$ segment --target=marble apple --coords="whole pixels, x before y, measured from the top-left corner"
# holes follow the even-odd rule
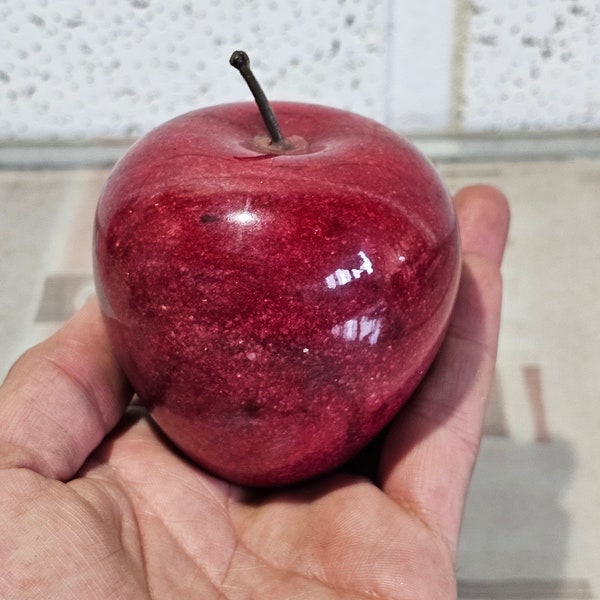
[[[278,102],[272,104],[273,122],[264,121],[255,103],[232,103],[201,109],[174,118],[140,139],[113,169],[99,200],[95,219],[94,266],[98,298],[116,355],[139,397],[163,432],[193,461],[218,476],[241,485],[270,486],[293,483],[336,468],[367,444],[398,412],[424,376],[443,340],[455,299],[460,269],[459,233],[451,199],[433,166],[406,140],[374,121],[345,111],[316,105]]]

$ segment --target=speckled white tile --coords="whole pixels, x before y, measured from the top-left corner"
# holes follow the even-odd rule
[[[600,3],[596,0],[424,0],[418,3],[411,0],[214,0],[203,2],[188,0],[140,0],[99,2],[95,0],[0,0],[0,139],[85,138],[135,137],[176,114],[211,104],[248,99],[248,93],[226,61],[238,46],[249,52],[263,85],[272,98],[328,104],[362,113],[406,132],[431,131],[442,133],[461,131],[600,128]]]
[[[600,127],[600,4],[595,0],[536,0],[520,1],[474,0],[470,2],[471,10],[468,49],[464,58],[463,118],[461,124],[465,130],[567,129]]]

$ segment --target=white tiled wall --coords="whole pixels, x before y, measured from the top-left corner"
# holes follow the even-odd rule
[[[404,132],[600,128],[600,1],[594,0],[345,0],[0,0],[0,139],[134,137],[176,114],[204,105],[249,98],[240,79],[227,62],[231,51],[239,47],[250,52],[258,76],[272,98],[319,102],[350,109],[372,117]]]
[[[470,23],[469,48],[464,58],[464,113],[463,126],[469,130],[485,129],[496,124],[507,129],[532,128],[600,128],[600,2],[593,0],[570,1],[566,0],[473,0],[473,12]]]

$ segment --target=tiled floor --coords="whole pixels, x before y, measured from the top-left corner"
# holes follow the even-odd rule
[[[458,569],[461,599],[587,599],[600,596],[600,325],[600,160],[443,163],[438,166],[451,189],[478,181],[499,185],[511,199],[513,221],[505,265],[505,306],[496,386],[490,404],[485,438],[466,511]],[[18,353],[56,328],[93,290],[91,279],[91,226],[96,199],[108,171],[104,169],[70,169],[63,166],[54,170],[0,170],[0,341],[0,378]]]

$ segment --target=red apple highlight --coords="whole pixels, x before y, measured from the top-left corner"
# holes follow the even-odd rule
[[[300,481],[338,466],[367,444],[395,415],[424,376],[441,344],[455,299],[460,267],[459,234],[451,200],[433,167],[411,144],[376,122],[351,113],[315,105],[275,102],[273,107],[286,138],[286,145],[272,143],[256,106],[249,102],[200,109],[173,119],[140,139],[113,169],[100,198],[96,212],[94,266],[98,298],[115,351],[131,383],[162,431],[189,457],[213,473],[238,484],[270,487]]]

